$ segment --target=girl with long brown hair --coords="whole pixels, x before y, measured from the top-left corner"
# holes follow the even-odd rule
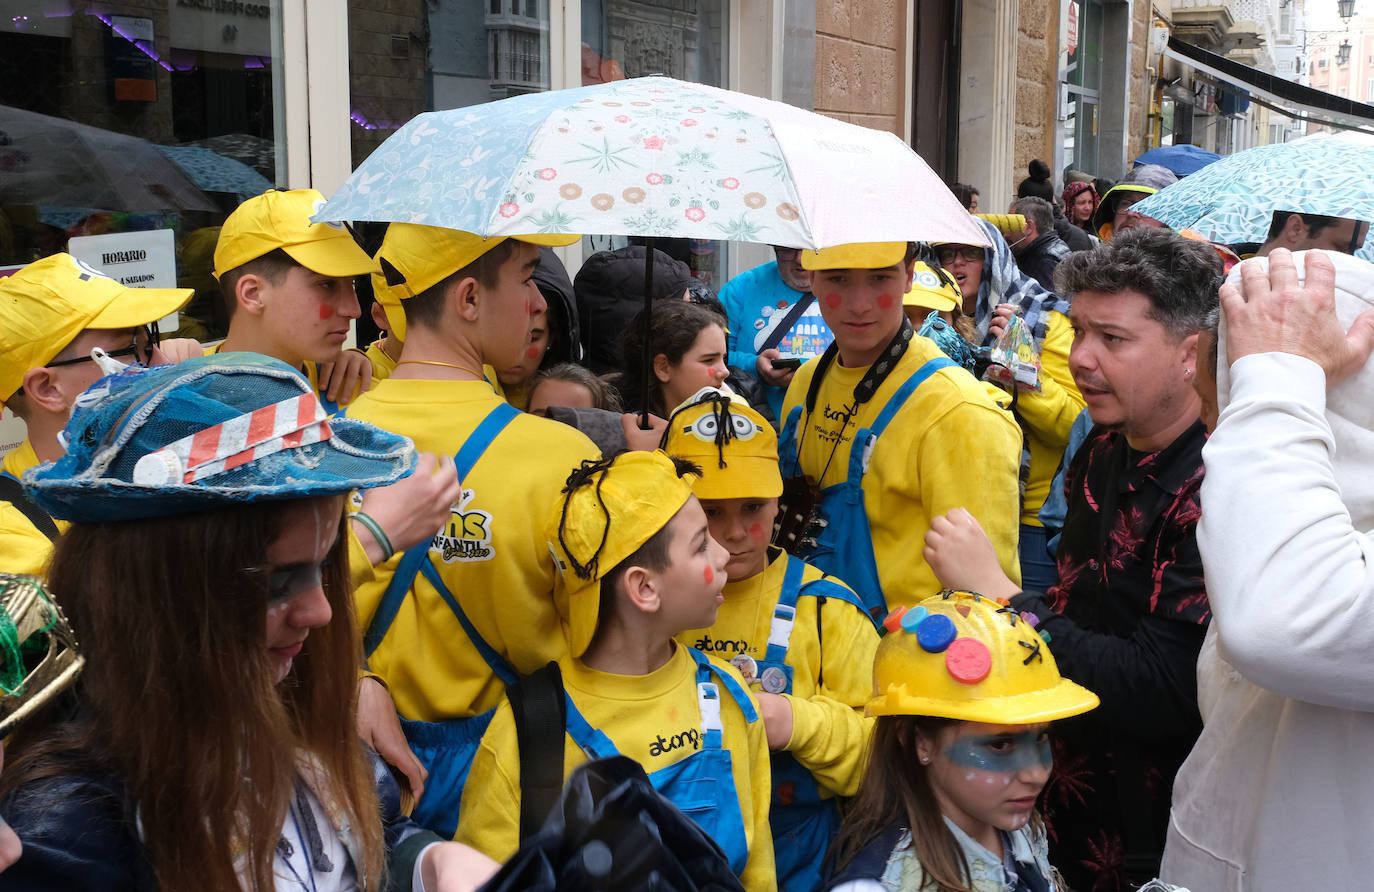
[[[73,524],[57,543],[49,570],[50,589],[63,605],[87,661],[74,692],[14,735],[0,789],[0,808],[24,840],[23,856],[4,876],[5,888],[125,890],[377,890],[382,888],[467,889],[480,880],[471,851],[421,830],[400,814],[400,790],[381,762],[364,748],[355,731],[355,687],[361,659],[348,574],[344,503],[347,492],[393,483],[416,466],[412,443],[360,421],[328,419],[302,378],[285,364],[259,356],[231,353],[107,377],[86,394],[67,429],[67,455],[24,476],[35,502]]]
[[[974,594],[946,592],[908,610],[901,608],[889,615],[875,662],[875,697],[868,705],[869,714],[877,716],[864,780],[829,854],[834,872],[826,889],[854,892],[890,890],[950,892],[1056,892],[1062,888],[1047,860],[1047,840],[1034,806],[1052,766],[1047,734],[1049,721],[1089,711],[1098,704],[1097,696],[1060,676],[1051,654],[1031,624],[1006,607]]]

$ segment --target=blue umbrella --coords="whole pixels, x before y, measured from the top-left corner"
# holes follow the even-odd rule
[[[239,161],[223,156],[208,148],[199,146],[172,146],[158,145],[158,150],[182,169],[191,180],[203,191],[233,193],[241,202],[274,188],[273,184],[254,169]]]
[[[1191,229],[1208,240],[1224,244],[1259,242],[1266,240],[1273,212],[1278,210],[1374,221],[1374,142],[1333,137],[1305,139],[1293,142],[1256,147],[1226,157],[1138,202],[1131,210],[1159,221],[1176,230]],[[1357,255],[1374,261],[1374,247],[1368,238]]]
[[[1133,166],[1140,166],[1146,164],[1156,164],[1164,167],[1180,177],[1188,176],[1221,159],[1222,155],[1206,151],[1190,144],[1172,146],[1164,146],[1152,149],[1135,159]]]

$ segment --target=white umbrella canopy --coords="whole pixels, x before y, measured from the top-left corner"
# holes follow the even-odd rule
[[[538,233],[603,234],[752,241],[806,249],[873,241],[942,241],[987,245],[987,239],[943,182],[913,150],[893,134],[849,124],[781,103],[723,89],[660,77],[646,77],[566,90],[523,95],[473,107],[421,114],[407,123],[367,158],[315,217],[316,221],[411,222],[498,236]]]

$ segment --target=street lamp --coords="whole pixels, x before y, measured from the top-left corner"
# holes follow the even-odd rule
[[[1336,59],[1338,66],[1347,64],[1350,58],[1352,48],[1349,40],[1344,40],[1338,48]]]
[[[1348,24],[1350,20],[1354,15],[1355,0],[1338,0],[1338,13],[1344,24]]]

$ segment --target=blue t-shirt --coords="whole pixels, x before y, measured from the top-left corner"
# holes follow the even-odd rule
[[[806,295],[787,286],[779,274],[776,262],[770,262],[737,275],[724,286],[719,296],[727,311],[729,332],[727,340],[728,364],[752,371],[756,370],[757,356],[777,325],[784,319],[795,303]],[[821,355],[833,340],[833,335],[821,316],[817,303],[813,301],[798,318],[776,346],[782,357],[795,357],[805,360]],[[779,420],[785,388],[765,385],[770,406]]]

